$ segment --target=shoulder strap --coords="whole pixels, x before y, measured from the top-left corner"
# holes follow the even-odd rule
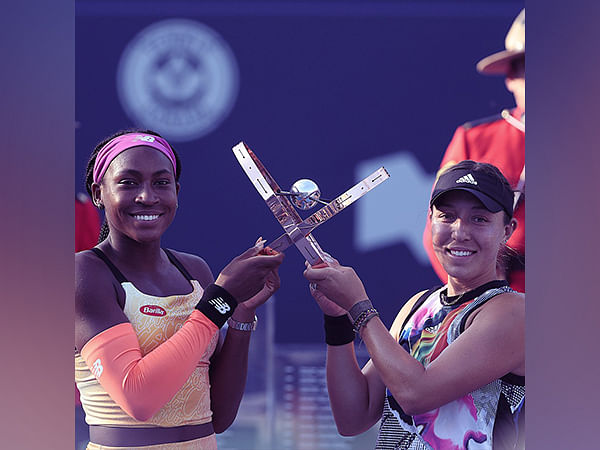
[[[417,300],[413,305],[409,313],[406,317],[400,329],[401,333],[408,321],[415,312],[426,300],[431,294],[443,286],[439,285],[434,287],[433,287],[423,293]]]
[[[468,306],[465,310],[459,323],[459,333],[463,333],[465,329],[466,322],[468,318],[471,314],[482,306],[490,300],[498,295],[503,294],[509,292],[516,292],[507,285],[506,285],[495,288],[492,288],[487,290],[481,294],[474,300],[473,304]]]
[[[505,375],[500,379],[506,383],[517,386],[525,386],[525,376],[521,376],[510,373],[509,373]]]
[[[176,266],[176,267],[188,281],[191,281],[193,278],[190,274],[185,268],[182,264],[169,249],[164,248],[163,250],[164,250],[172,264]]]
[[[90,249],[101,259],[102,259],[109,268],[115,277],[119,282],[119,283],[128,282],[128,281],[125,277],[113,263],[109,259],[103,251],[96,247]]]
[[[468,130],[474,127],[488,123],[494,122],[500,120],[502,120],[502,113],[498,113],[493,115],[486,117],[470,121],[463,124],[462,127]]]

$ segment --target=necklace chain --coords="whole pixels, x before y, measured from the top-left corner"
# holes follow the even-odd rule
[[[440,296],[440,300],[443,305],[446,306],[452,306],[454,305],[461,300],[465,293],[460,294],[457,298],[451,301],[447,301],[448,296],[444,293],[443,292]]]

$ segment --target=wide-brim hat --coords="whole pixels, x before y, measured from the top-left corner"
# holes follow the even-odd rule
[[[515,19],[512,24],[505,38],[505,50],[495,53],[484,58],[477,63],[476,68],[479,73],[491,75],[506,75],[510,70],[512,61],[525,55],[525,9],[523,9]]]

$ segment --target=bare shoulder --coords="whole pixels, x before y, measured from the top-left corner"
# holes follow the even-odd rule
[[[524,376],[525,360],[525,295],[520,293],[509,292],[498,295],[489,300],[472,314],[465,325],[465,335],[470,335],[470,342],[475,343],[478,348],[486,348],[506,364],[504,371]]]
[[[199,256],[193,254],[177,251],[169,249],[190,273],[194,279],[198,280],[202,287],[205,287],[213,282],[214,278],[211,270],[205,260]]]
[[[76,348],[81,349],[86,342],[98,333],[119,323],[128,321],[119,304],[124,302],[124,291],[106,264],[91,251],[75,253],[75,336]]]
[[[427,289],[419,292],[414,295],[404,304],[399,312],[396,317],[396,321],[400,320],[403,321],[410,313],[410,312],[416,303],[421,297],[421,296],[427,292]]]
[[[525,314],[525,294],[516,292],[507,292],[496,296],[489,300],[484,306],[491,310],[498,311],[511,312],[516,314],[519,313]]]
[[[404,312],[405,315],[409,313],[412,308],[417,301],[427,290],[424,290],[417,293],[410,298],[403,306],[403,307],[400,312]]]
[[[91,251],[87,250],[75,254],[75,276],[76,298],[76,308],[79,303],[87,303],[94,297],[100,295],[104,295],[108,292],[114,292],[114,277],[106,264]]]
[[[428,290],[424,290],[417,293],[408,300],[403,306],[399,312],[394,320],[390,329],[390,333],[397,339],[401,331],[400,328],[412,309],[417,300]]]

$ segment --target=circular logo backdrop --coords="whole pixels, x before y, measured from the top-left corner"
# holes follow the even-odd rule
[[[217,32],[205,25],[194,21],[182,19],[170,19],[152,24],[138,33],[126,47],[119,62],[117,74],[117,86],[119,98],[126,113],[137,125],[152,129],[175,141],[188,141],[204,136],[216,128],[230,113],[238,93],[238,69],[233,52]]]

